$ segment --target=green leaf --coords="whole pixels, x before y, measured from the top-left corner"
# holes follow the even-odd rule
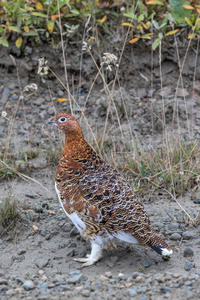
[[[186,18],[190,19],[192,12],[192,11],[183,7],[183,5],[191,4],[187,1],[183,0],[169,0],[170,5],[169,8],[171,12],[174,22],[180,24],[181,26],[185,26],[188,24],[185,22],[185,18]]]
[[[1,39],[0,40],[0,44],[1,44],[6,47],[9,47],[9,45],[8,41],[4,38],[3,38]]]
[[[144,14],[141,14],[138,18],[138,23],[139,23],[144,20]]]
[[[8,28],[12,31],[14,31],[20,33],[21,31],[18,27],[14,26],[8,26]]]
[[[17,48],[20,48],[22,44],[22,40],[23,42],[22,37],[20,37],[16,40],[15,44]]]
[[[44,18],[47,18],[47,15],[44,14],[39,12],[34,12],[30,14],[32,15],[30,16],[36,16]]]
[[[158,38],[153,42],[152,46],[152,50],[154,50],[160,45],[161,39],[162,38]]]
[[[75,15],[79,15],[81,13],[76,9],[72,9],[71,12],[72,13]]]
[[[157,21],[153,20],[152,19],[152,23],[154,27],[158,30],[159,29],[159,25]]]
[[[24,31],[23,36],[38,36],[38,32],[31,30],[29,32],[25,32]]]
[[[123,16],[136,20],[137,20],[137,16],[138,15],[134,14],[133,9],[130,10],[126,13],[123,14]]]

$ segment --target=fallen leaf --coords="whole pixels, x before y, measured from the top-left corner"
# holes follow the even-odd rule
[[[59,98],[58,97],[57,102],[63,102],[70,101],[66,98]]]
[[[190,5],[185,4],[185,5],[182,6],[186,9],[194,9],[194,7]]]
[[[101,25],[102,24],[106,21],[107,17],[107,15],[105,15],[102,19],[98,19],[98,21]]]
[[[139,39],[140,38],[135,37],[137,38],[134,38],[128,42],[132,44],[137,42]]]
[[[43,9],[43,5],[39,2],[37,2],[35,6],[38,10],[42,10]]]
[[[59,14],[55,14],[57,15],[52,15],[51,18],[52,21],[55,21],[58,17],[59,19]],[[61,13],[60,16],[61,17],[65,14],[63,13]]]
[[[172,35],[179,31],[179,29],[175,29],[177,30],[170,31],[164,35],[167,36]]]

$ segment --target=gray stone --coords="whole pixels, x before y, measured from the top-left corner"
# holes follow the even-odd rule
[[[185,238],[187,240],[195,237],[197,233],[196,234],[196,230],[190,230],[183,232],[182,236],[184,240]]]
[[[32,280],[26,280],[23,284],[23,288],[28,291],[34,289],[35,287],[35,286]]]
[[[188,299],[193,298],[193,292],[186,288],[184,290],[185,297]]]
[[[0,278],[0,285],[8,285],[8,281],[6,279]]]
[[[185,265],[184,269],[187,271],[191,270],[194,266],[194,263],[192,262],[187,262]]]
[[[128,295],[131,297],[135,297],[136,296],[138,292],[137,288],[130,288],[132,289],[128,289]]]
[[[60,90],[57,92],[59,97],[62,97],[64,94],[65,93],[61,90]]]
[[[194,251],[190,248],[185,248],[184,251],[183,256],[185,257],[189,257],[194,256]]]
[[[151,266],[151,263],[149,262],[145,262],[144,265],[145,268],[147,268]]]
[[[173,240],[178,241],[176,240],[181,240],[181,235],[178,233],[173,233],[172,235],[171,233],[170,239]]]
[[[73,275],[70,277],[69,277],[66,279],[67,283],[71,283],[75,284],[79,282],[80,282],[81,278],[82,280],[83,274],[79,273],[81,274]]]
[[[170,288],[165,286],[161,286],[163,287],[160,287],[160,291],[165,294],[166,292],[167,294],[170,290]]]
[[[27,252],[26,251],[25,249],[19,249],[17,252],[18,255],[21,255]]]
[[[33,103],[38,106],[42,105],[45,101],[46,100],[42,97],[40,97],[36,99]]]
[[[10,95],[10,93],[9,89],[5,88],[4,88],[1,99],[1,103],[4,104],[6,103]]]
[[[49,107],[47,112],[48,112],[49,115],[54,115],[55,113],[55,111],[53,107]]]
[[[48,265],[49,259],[45,258],[40,258],[36,260],[35,259],[35,263],[38,268],[42,269]]]
[[[192,281],[189,281],[189,280],[185,282],[186,287],[187,286],[191,286],[192,285]]]
[[[90,290],[86,289],[85,288],[82,292],[82,296],[85,297],[90,297]]]

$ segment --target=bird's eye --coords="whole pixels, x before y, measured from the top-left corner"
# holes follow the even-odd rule
[[[65,122],[66,120],[66,118],[64,117],[62,117],[58,120],[61,122]]]

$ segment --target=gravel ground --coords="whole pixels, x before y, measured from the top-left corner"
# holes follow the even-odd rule
[[[60,137],[57,131],[53,131],[47,127],[46,122],[56,111],[68,110],[68,102],[55,103],[57,99],[67,97],[66,93],[58,83],[50,77],[45,84],[38,80],[36,73],[37,59],[45,49],[40,47],[38,51],[17,60],[21,62],[20,77],[22,88],[33,82],[39,83],[39,89],[37,93],[30,96],[26,92],[23,99],[19,104],[13,127],[9,149],[8,157],[22,173],[25,173],[38,182],[31,180],[25,181],[15,176],[9,176],[3,179],[0,188],[0,198],[9,197],[17,200],[19,204],[20,218],[15,228],[7,233],[0,227],[0,300],[13,299],[109,299],[127,299],[132,298],[141,300],[158,299],[200,299],[200,240],[199,235],[200,227],[197,222],[195,227],[190,225],[187,218],[175,202],[162,194],[152,195],[150,202],[147,196],[141,199],[144,203],[154,229],[162,235],[172,247],[174,252],[169,261],[163,261],[161,257],[149,248],[142,248],[117,241],[117,248],[109,252],[105,251],[103,259],[92,266],[81,269],[81,263],[75,262],[72,258],[79,257],[84,257],[90,250],[89,242],[83,240],[70,222],[66,218],[60,208],[54,189],[54,178],[60,150]],[[174,91],[179,72],[171,62],[163,62],[163,81],[166,85],[161,93],[160,86],[156,82],[156,88],[152,91],[136,73],[129,81],[128,87],[121,90],[116,89],[114,97],[121,120],[122,128],[127,144],[131,139],[129,133],[129,126],[124,115],[122,102],[118,95],[122,92],[124,101],[126,105],[132,128],[136,133],[142,144],[146,147],[151,139],[151,118],[149,97],[153,95],[155,104],[155,114],[162,114],[161,96],[165,98],[166,108],[166,122],[170,122]],[[2,52],[0,59],[1,66],[0,85],[0,107],[2,111],[6,111],[8,119],[16,107],[19,94],[19,88],[16,73],[9,61],[9,56]],[[99,128],[103,128],[108,103],[106,94],[99,89],[95,89],[88,101],[86,112],[88,121],[98,138]],[[189,192],[179,200],[184,209],[194,218],[198,215],[200,200],[200,193],[199,189]],[[188,136],[186,117],[184,112],[185,106],[183,95],[191,95],[192,77],[191,81],[187,81],[186,89],[180,89],[178,95],[180,103],[179,111],[180,117],[180,130],[187,142]],[[5,153],[8,140],[10,121],[4,118],[0,118],[0,157]],[[199,139],[200,135],[199,123],[200,117],[200,90],[196,84],[196,93],[192,105],[196,113],[193,121],[195,138]],[[79,104],[83,106],[88,91],[89,75],[93,64],[87,60],[87,66],[82,69],[85,82],[80,95]],[[112,108],[108,123],[110,140],[117,138],[120,132],[117,126],[113,126],[117,121]],[[150,61],[148,56],[141,59],[141,73],[145,65],[148,69],[145,76],[149,75]],[[81,123],[87,140],[92,141],[91,134],[86,124]],[[161,134],[159,119],[156,119],[155,126],[157,137]],[[55,65],[57,60],[50,50],[51,57],[47,59]],[[189,63],[185,73],[187,77],[192,74]],[[80,117],[80,110],[75,106],[75,114]],[[158,75],[155,67],[154,76]],[[30,149],[33,154],[29,158]]]

